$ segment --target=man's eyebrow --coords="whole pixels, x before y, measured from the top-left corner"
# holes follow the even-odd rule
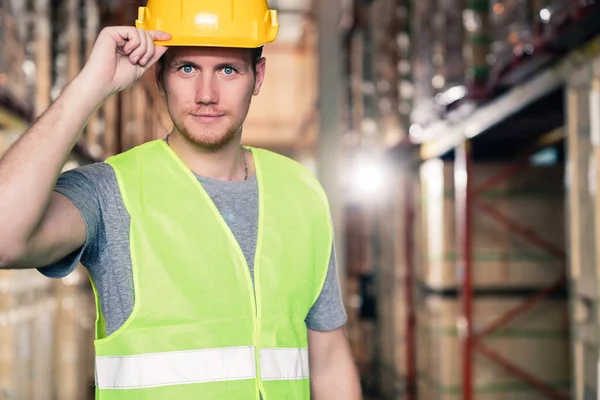
[[[189,65],[194,67],[195,68],[200,69],[200,66],[193,62],[185,59],[175,59],[170,63],[171,67],[179,67],[185,65]]]
[[[247,65],[241,62],[231,60],[233,61],[219,63],[216,67],[217,69],[221,69],[227,67],[232,67],[237,70],[241,72],[245,72],[249,69]]]
[[[233,67],[239,71],[244,72],[249,70],[248,66],[242,62],[235,60],[228,61],[222,62],[216,65],[216,69],[221,69],[227,67]],[[184,59],[175,59],[169,64],[173,68],[177,68],[185,65],[189,65],[197,69],[201,69],[201,67],[197,64],[192,61]]]

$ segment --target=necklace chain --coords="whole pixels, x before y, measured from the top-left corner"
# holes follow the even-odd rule
[[[246,153],[243,147],[241,149],[242,153],[242,157],[244,162],[244,171],[245,177],[244,175],[244,180],[245,182],[248,178],[248,165],[246,157]],[[170,139],[170,135],[169,133],[164,139],[167,145],[170,146],[169,137]]]

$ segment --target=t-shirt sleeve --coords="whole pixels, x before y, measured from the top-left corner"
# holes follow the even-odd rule
[[[98,249],[98,240],[102,226],[102,221],[98,183],[104,181],[111,168],[108,164],[96,163],[65,172],[60,176],[55,187],[56,192],[68,198],[79,210],[86,226],[86,240],[83,246],[61,260],[53,264],[37,269],[45,276],[51,278],[62,278],[72,273],[80,262],[85,264],[86,259]]]
[[[335,248],[333,248],[331,254],[327,274],[323,288],[317,300],[309,312],[305,320],[308,329],[316,331],[326,332],[334,330],[344,325],[347,321],[347,315],[343,304],[338,277],[335,253]]]

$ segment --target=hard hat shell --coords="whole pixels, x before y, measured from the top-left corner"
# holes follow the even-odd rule
[[[255,48],[275,41],[279,28],[277,10],[270,10],[266,0],[148,0],[146,6],[139,8],[135,27],[147,30],[160,30],[171,34],[171,39],[167,41],[156,41],[156,45],[169,46],[201,46]]]

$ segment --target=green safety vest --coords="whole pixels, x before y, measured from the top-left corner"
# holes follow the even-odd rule
[[[262,399],[269,400],[310,400],[309,367],[305,318],[318,297],[324,283],[332,247],[332,228],[327,200],[323,190],[311,173],[294,161],[265,150],[252,148],[259,188],[259,221],[253,285],[245,258],[230,229],[196,177],[162,140],[147,143],[107,160],[115,171],[122,198],[131,218],[130,239],[135,295],[135,304],[131,315],[121,328],[106,337],[103,318],[99,305],[96,332],[96,398],[100,400],[181,400],[185,399],[228,400]]]

